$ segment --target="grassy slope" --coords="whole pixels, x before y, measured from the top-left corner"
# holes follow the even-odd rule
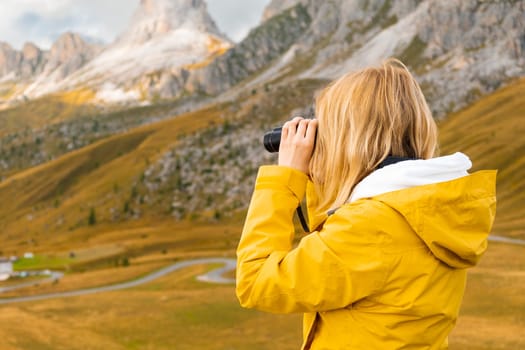
[[[42,165],[16,174],[0,184],[0,198],[5,199],[0,209],[0,236],[4,242],[3,251],[9,249],[10,243],[17,246],[22,241],[34,240],[44,242],[51,246],[67,233],[76,230],[82,231],[91,207],[96,207],[100,217],[113,206],[121,207],[115,188],[129,189],[130,183],[137,179],[151,161],[162,155],[163,151],[177,143],[177,136],[206,126],[218,119],[218,110],[205,110],[194,113],[186,114],[173,119],[138,128],[124,134],[111,137]],[[62,217],[64,223],[60,225],[54,224]],[[105,230],[99,226],[96,231]]]
[[[173,115],[172,111],[180,102],[164,102],[152,105],[130,107],[120,106],[104,107],[86,104],[66,96],[71,95],[75,96],[73,91],[60,96],[52,95],[4,110],[0,110],[0,157],[10,165],[7,169],[0,167],[0,178],[6,178],[17,173],[35,166],[35,161],[40,164],[47,159],[54,159],[72,151],[71,147],[78,149],[110,136],[145,124],[152,120],[164,120]]]
[[[442,154],[447,154],[457,151],[462,151],[471,157],[474,165],[474,170],[485,169],[498,169],[497,190],[498,205],[495,225],[493,230],[495,234],[525,239],[525,131],[525,79],[521,79],[480,100],[469,107],[447,118],[440,126]]]
[[[111,231],[111,227],[105,227],[104,219],[109,217],[110,208],[122,208],[124,200],[129,197],[131,184],[139,179],[145,168],[166,150],[176,145],[177,137],[222,121],[225,106],[217,106],[153,124],[133,129],[127,133],[107,138],[45,164],[16,174],[0,184],[0,198],[4,204],[0,208],[0,237],[4,243],[2,249],[5,254],[20,253],[20,249],[43,250],[64,241],[73,231],[80,240],[101,232]],[[476,169],[499,168],[498,183],[498,211],[494,232],[498,234],[515,237],[525,238],[525,220],[522,208],[525,197],[525,138],[521,137],[525,130],[525,101],[521,98],[525,91],[525,80],[521,80],[484,98],[477,103],[445,120],[440,126],[442,154],[460,151],[467,153],[472,159]],[[98,220],[103,223],[95,228],[85,227],[91,207],[96,208]],[[120,230],[128,225],[137,226],[137,222],[118,224],[113,229]],[[147,226],[152,217],[141,221],[142,226]],[[158,216],[166,218],[163,212]]]
[[[279,118],[288,114],[293,107],[303,105],[306,95],[311,100],[312,90],[320,84],[316,82],[306,82],[296,88],[251,94],[235,105],[227,103],[137,128],[123,134],[112,136],[39,166],[19,172],[0,183],[0,200],[4,201],[0,209],[0,235],[3,245],[0,250],[4,255],[19,254],[29,250],[36,252],[72,248],[85,245],[87,240],[111,231],[125,231],[129,227],[163,226],[158,221],[172,221],[166,208],[161,208],[153,214],[143,215],[137,220],[112,221],[110,210],[116,208],[122,213],[125,201],[135,202],[138,198],[132,198],[132,186],[139,180],[147,167],[152,164],[168,150],[176,146],[179,136],[186,135],[213,125],[221,125],[226,118],[261,118],[267,117]],[[96,209],[97,226],[90,227],[86,224],[92,207]]]
[[[23,104],[0,111],[0,136],[18,130],[28,128],[32,129],[41,127],[74,117],[99,113],[99,109],[94,105],[84,103],[93,98],[93,93],[88,90],[79,90],[65,93],[51,95],[34,100],[29,101]]]

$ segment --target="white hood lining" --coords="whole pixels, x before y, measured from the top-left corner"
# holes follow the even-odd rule
[[[423,160],[409,160],[400,162],[386,166],[373,172],[356,185],[348,201],[353,202],[359,199],[371,197],[390,192],[409,188],[419,186],[449,181],[469,175],[467,170],[471,168],[472,164],[468,156],[462,153],[458,152],[451,155]]]

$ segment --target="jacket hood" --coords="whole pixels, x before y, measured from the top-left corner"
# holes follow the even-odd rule
[[[467,268],[475,265],[487,247],[487,237],[491,230],[496,210],[496,200],[495,193],[496,171],[480,171],[470,175],[466,172],[472,165],[468,157],[460,152],[452,155],[424,160],[409,160],[386,166],[373,172],[356,186],[349,200],[351,202],[364,198],[372,198],[384,203],[403,215],[415,232],[424,242],[437,259],[454,268]]]

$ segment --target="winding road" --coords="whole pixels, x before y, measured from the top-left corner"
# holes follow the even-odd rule
[[[492,241],[497,242],[510,244],[514,245],[518,245],[525,246],[525,240],[518,239],[505,237],[502,236],[490,235],[488,238],[489,241]]]
[[[224,266],[210,271],[208,273],[198,276],[197,279],[204,282],[226,284],[235,283],[234,279],[227,278],[223,277],[224,273],[234,270],[236,266],[236,260],[229,258],[202,258],[179,262],[161,269],[143,277],[131,281],[105,286],[69,291],[20,297],[6,298],[0,299],[0,304],[7,304],[21,302],[33,301],[76,296],[84,295],[103,292],[119,290],[133,287],[144,284],[173,272],[193,265],[212,264],[224,264]],[[12,290],[16,288],[20,288],[20,284],[9,289]],[[28,284],[22,285],[27,286]]]

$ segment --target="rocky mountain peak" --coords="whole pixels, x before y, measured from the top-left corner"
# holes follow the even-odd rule
[[[10,44],[6,42],[2,41],[0,41],[0,50],[4,50],[11,49],[12,51],[12,48]]]
[[[263,13],[262,20],[263,21],[265,21],[274,16],[284,11],[284,10],[293,6],[300,2],[304,2],[306,1],[294,0],[272,0],[266,7]]]
[[[184,29],[192,30],[209,33],[225,39],[225,36],[221,33],[208,12],[206,4],[203,0],[141,0],[140,6],[136,11],[126,32],[117,40],[117,44],[131,44],[140,45],[156,37],[162,36],[175,30]]]
[[[42,50],[32,42],[26,42],[23,47],[22,49],[22,53],[24,60],[37,60],[41,54]]]
[[[0,78],[5,75],[11,72],[16,68],[20,59],[18,53],[8,43],[0,41]]]
[[[70,32],[66,32],[59,37],[52,46],[50,50],[50,61],[60,64],[68,61],[80,53],[93,51],[93,46],[84,41],[80,35],[75,33]]]

